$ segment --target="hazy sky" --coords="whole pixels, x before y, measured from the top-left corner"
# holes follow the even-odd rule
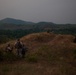
[[[76,23],[76,0],[0,0],[0,19],[7,18],[7,17],[12,18],[19,19],[27,21],[37,22],[41,21],[45,21],[57,23]]]

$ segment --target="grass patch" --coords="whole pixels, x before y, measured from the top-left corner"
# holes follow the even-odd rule
[[[3,71],[4,73],[10,71],[9,67],[8,66],[4,66],[2,69],[2,73]]]
[[[18,59],[18,57],[16,56],[17,55],[12,52],[6,52],[2,50],[0,50],[0,62],[3,61],[14,61]]]
[[[11,69],[10,70],[9,66],[5,65],[3,65],[1,69],[0,67],[0,75],[8,75]]]
[[[76,49],[74,49],[73,52],[74,59],[76,59]]]
[[[13,53],[8,52],[4,54],[4,60],[11,61],[17,60],[17,56]]]
[[[48,45],[45,45],[43,46],[38,49],[37,56],[40,56],[38,57],[42,60],[51,61],[55,59],[55,57],[56,59],[55,54],[53,54],[51,49],[50,49]]]
[[[38,56],[35,54],[30,54],[32,55],[28,55],[27,54],[26,59],[28,62],[33,62],[34,63],[38,62]]]

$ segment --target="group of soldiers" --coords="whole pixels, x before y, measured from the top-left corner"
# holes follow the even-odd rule
[[[14,48],[15,47],[17,51],[17,55],[20,57],[24,58],[25,54],[27,50],[26,45],[25,47],[24,43],[21,42],[20,39],[16,39],[18,40],[15,42]],[[13,46],[12,48],[10,44],[7,45],[5,50],[7,51],[5,52],[10,52],[10,54],[13,50]]]

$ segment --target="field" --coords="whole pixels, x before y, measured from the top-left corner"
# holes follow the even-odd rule
[[[8,42],[5,44],[0,45],[0,49],[3,54],[3,58],[1,54],[2,60],[0,60],[0,75],[76,75],[76,49],[75,36],[71,35],[64,35],[51,33],[43,32],[41,33],[36,33],[30,34],[21,38],[21,41],[27,46],[28,50],[25,56],[25,58],[18,58],[16,55],[16,49],[14,49],[12,54],[6,54],[4,51],[4,50],[6,46],[7,43],[8,45]],[[14,46],[15,40],[14,41],[10,41],[11,46]]]

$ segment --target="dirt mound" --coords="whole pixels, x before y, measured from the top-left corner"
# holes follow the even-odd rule
[[[65,43],[69,42],[67,43],[72,42],[73,42],[75,38],[75,36],[69,35],[63,35],[59,34],[58,36],[57,34],[53,41],[54,42],[67,42]]]
[[[51,33],[43,32],[41,33],[36,33],[30,34],[21,38],[21,41],[27,46],[29,46],[27,47],[31,49],[31,50],[36,48],[39,47],[44,44],[48,44],[53,48],[57,47],[59,50],[59,48],[63,48],[63,46],[65,46],[69,48],[70,47],[74,47],[75,49],[76,44],[74,43],[75,37],[76,36],[70,35],[64,35]],[[11,43],[13,47],[15,43],[15,40],[13,41],[8,42],[5,44],[0,45],[0,48],[2,48],[6,46],[6,44],[10,43],[10,45]]]
[[[22,41],[27,42],[37,42],[38,44],[38,42],[42,43],[46,43],[50,42],[55,43],[61,43],[59,42],[63,43],[61,42],[69,43],[73,43],[75,39],[75,36],[71,35],[64,35],[51,33],[43,32],[41,33],[36,33],[30,34],[21,38]]]
[[[55,48],[56,46],[57,49],[61,48],[61,50],[64,46],[70,48],[71,47],[75,47],[76,45],[74,42],[75,38],[75,36],[71,35],[64,35],[51,33],[44,32],[40,33],[35,33],[22,37],[21,40],[30,47],[32,47],[32,49],[39,46],[43,44],[49,44],[50,46]]]
[[[21,39],[21,40],[29,42],[41,42],[39,43],[44,42],[48,42],[52,40],[53,40],[56,35],[52,33],[43,32],[41,33],[36,33],[25,36],[22,38]]]
[[[42,50],[42,53],[41,54],[45,55],[46,57],[49,53],[54,52],[53,55],[55,55],[57,53],[58,56],[61,55],[64,57],[64,55],[71,58],[72,53],[73,55],[73,50],[75,50],[76,48],[76,43],[74,43],[75,37],[76,36],[70,35],[63,35],[59,34],[49,33],[44,32],[42,33],[37,33],[25,36],[21,38],[22,42],[23,40],[24,42],[28,47],[29,49],[28,53],[31,54],[37,54],[39,51],[39,54]]]

